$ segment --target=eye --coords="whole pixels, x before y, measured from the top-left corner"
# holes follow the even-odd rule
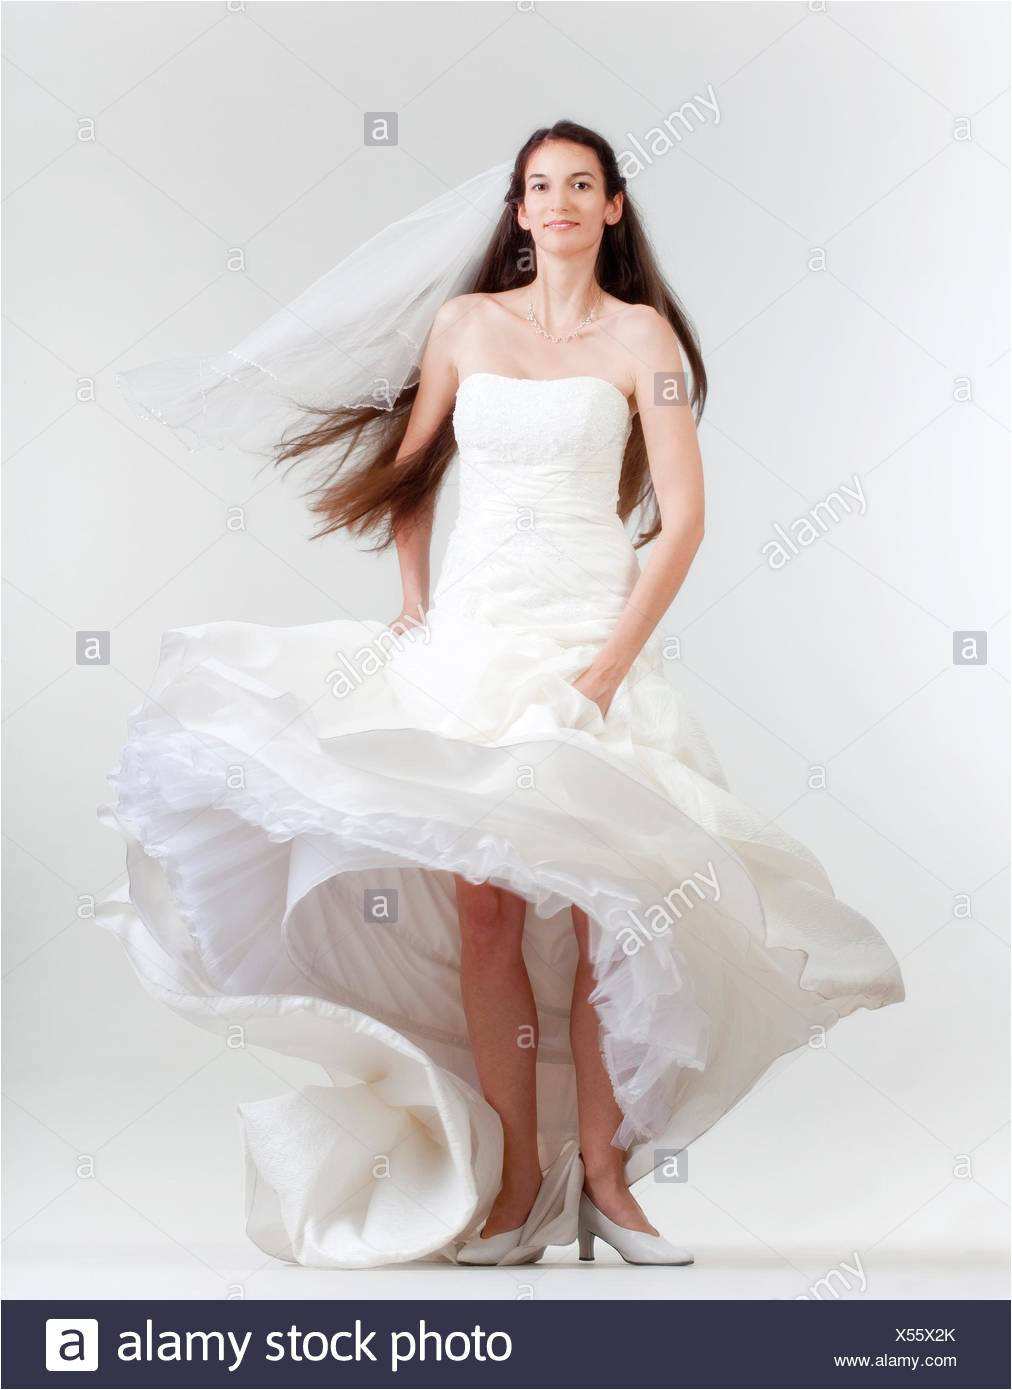
[[[577,180],[577,185],[582,187],[589,188],[590,184],[585,180]]]

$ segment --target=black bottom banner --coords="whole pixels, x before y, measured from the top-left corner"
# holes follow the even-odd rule
[[[699,1302],[515,1301],[504,1302],[64,1301],[10,1300],[3,1304],[3,1386],[15,1390],[52,1384],[69,1372],[81,1373],[89,1385],[105,1387],[272,1387],[330,1386],[510,1387],[681,1387],[855,1387],[930,1385],[988,1390],[1009,1385],[1009,1305],[1004,1302]]]

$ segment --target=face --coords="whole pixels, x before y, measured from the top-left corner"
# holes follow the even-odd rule
[[[518,224],[530,231],[535,244],[544,250],[560,253],[596,247],[606,226],[620,219],[623,195],[619,192],[613,200],[606,197],[604,177],[597,156],[591,148],[566,141],[553,141],[541,146],[528,157],[525,175],[524,201],[518,207]]]

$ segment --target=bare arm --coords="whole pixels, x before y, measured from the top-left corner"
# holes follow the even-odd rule
[[[654,401],[655,373],[682,373],[683,367],[676,336],[666,318],[647,308],[638,318],[630,345],[637,363],[635,397],[642,423],[651,477],[660,513],[661,532],[613,630],[589,668],[573,684],[597,703],[606,714],[615,692],[682,585],[703,536],[704,516],[703,474],[692,409],[683,400],[657,405]]]
[[[452,408],[458,383],[453,348],[455,336],[453,328],[463,311],[462,296],[442,304],[435,317],[421,361],[418,390],[394,467],[427,442],[437,430]],[[402,612],[391,626],[396,632],[422,620],[430,602],[430,555],[434,508],[431,503],[397,525],[394,534],[402,583],[403,599]]]

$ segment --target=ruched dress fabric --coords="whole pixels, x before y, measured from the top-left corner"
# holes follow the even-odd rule
[[[126,840],[128,880],[99,910],[99,921],[119,936],[145,988],[181,1015],[221,1036],[318,1064],[318,1084],[237,1106],[246,1172],[246,1232],[267,1254],[304,1265],[355,1268],[424,1259],[454,1260],[461,1244],[479,1232],[500,1182],[503,1131],[482,1095],[467,1034],[459,981],[460,939],[453,874],[503,887],[527,900],[524,953],[538,1008],[537,1087],[543,1186],[510,1265],[537,1247],[574,1241],[582,1173],[569,1015],[577,950],[570,905],[587,912],[602,1053],[623,1118],[616,1135],[631,1183],[698,1138],[753,1086],[772,1062],[853,1011],[902,1000],[902,978],[890,949],[867,919],[839,901],[814,854],[731,794],[713,753],[681,695],[662,673],[659,634],[650,637],[606,714],[572,685],[614,627],[640,571],[636,552],[615,510],[631,416],[622,392],[597,376],[531,380],[477,372],[461,382],[453,417],[459,456],[459,509],[424,626],[397,638],[379,620],[343,620],[286,628],[225,621],[166,632],[151,690],[135,713],[112,781],[117,797],[99,816]]]

